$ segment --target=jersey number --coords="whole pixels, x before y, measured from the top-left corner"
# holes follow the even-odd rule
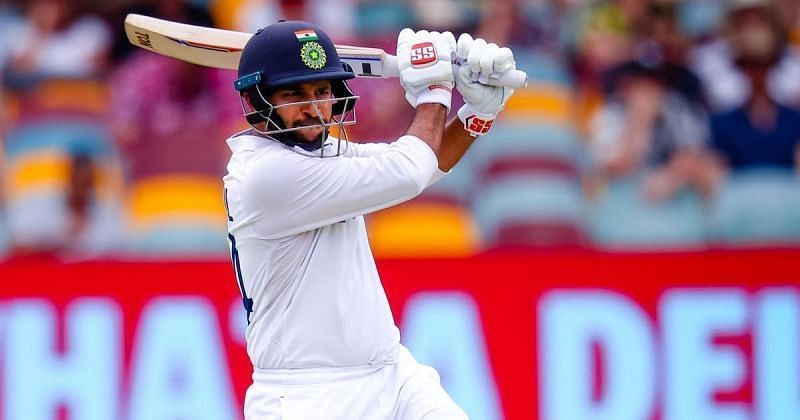
[[[241,291],[243,304],[247,314],[246,314],[248,326],[250,323],[250,316],[253,311],[253,299],[248,297],[246,292],[243,278],[238,250],[237,250],[235,237],[230,233],[228,233],[228,239],[230,243],[231,255],[231,259],[236,277]],[[228,206],[227,189],[224,189],[224,200],[229,221],[233,221],[233,219],[230,215],[230,211]]]

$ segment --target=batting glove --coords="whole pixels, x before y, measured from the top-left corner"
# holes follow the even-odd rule
[[[459,37],[456,50],[457,61],[460,65],[455,72],[455,81],[456,87],[463,97],[465,102],[458,112],[458,117],[464,124],[465,129],[474,136],[486,134],[491,127],[498,113],[503,109],[506,102],[513,93],[513,89],[509,88],[490,86],[486,84],[489,80],[500,77],[503,73],[516,68],[512,51],[508,48],[501,48],[480,38],[474,39],[470,35],[465,33]]]
[[[457,45],[454,36],[449,32],[440,33],[436,32],[421,31],[415,32],[407,27],[399,33],[397,45],[397,54],[401,84],[406,91],[405,98],[414,108],[423,103],[439,103],[445,106],[449,113],[451,102],[452,90],[454,86],[454,76],[451,61]]]

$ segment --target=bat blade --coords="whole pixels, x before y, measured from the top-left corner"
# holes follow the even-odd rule
[[[125,21],[125,29],[128,39],[132,44],[157,53],[195,64],[210,67],[236,70],[244,47],[252,35],[247,33],[202,27],[172,22],[136,14],[129,14]]]

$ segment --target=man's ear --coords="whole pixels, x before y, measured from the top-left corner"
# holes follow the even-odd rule
[[[252,87],[242,93],[242,96],[247,103],[252,109],[257,110],[262,110],[267,109],[270,105],[263,99],[269,100],[273,92],[265,92],[262,100],[262,95],[256,87]]]
[[[253,109],[257,109],[256,108],[253,103],[251,96],[249,93],[246,92],[242,94],[243,99],[246,103],[248,105]]]

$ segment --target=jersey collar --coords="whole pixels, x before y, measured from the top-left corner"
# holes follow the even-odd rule
[[[234,153],[246,150],[256,150],[267,146],[272,142],[276,143],[299,154],[317,158],[320,154],[319,148],[308,150],[298,145],[290,146],[275,139],[257,134],[252,130],[245,130],[234,135],[227,140],[228,146]],[[337,139],[332,136],[328,136],[323,146],[327,150],[333,147]]]

